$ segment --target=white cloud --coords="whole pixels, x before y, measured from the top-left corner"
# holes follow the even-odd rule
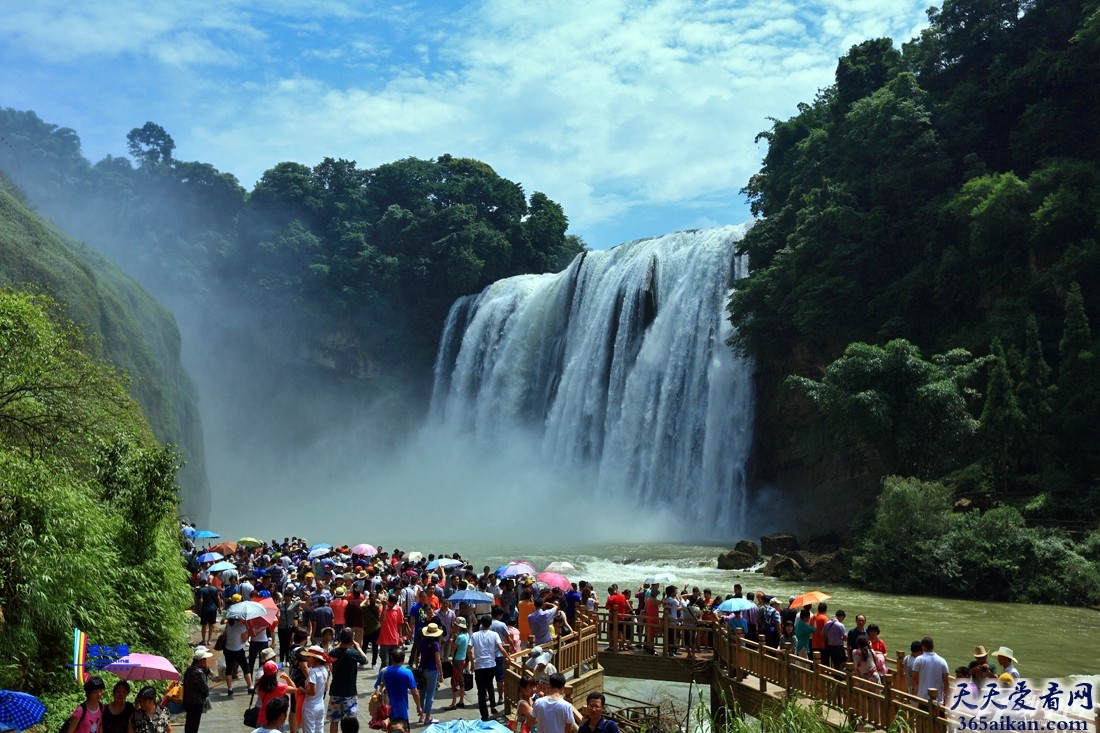
[[[682,0],[527,3],[492,0],[439,11],[437,6],[414,4],[361,13],[358,6],[282,1],[257,12],[243,0],[198,5],[142,2],[62,5],[51,0],[19,12],[0,37],[39,58],[65,62],[87,57],[133,54],[179,69],[178,102],[156,100],[156,118],[177,138],[178,152],[238,174],[247,187],[267,168],[284,159],[314,164],[326,155],[354,159],[363,167],[411,155],[430,157],[446,152],[481,158],[502,174],[561,202],[580,233],[621,221],[647,209],[684,210],[683,221],[708,221],[740,204],[738,191],[759,164],[762,150],[753,140],[770,116],[787,117],[831,80],[837,57],[855,42],[884,35],[907,41],[922,25],[926,0],[820,0],[812,5],[770,0],[691,1]]]

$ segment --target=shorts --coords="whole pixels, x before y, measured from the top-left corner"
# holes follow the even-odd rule
[[[357,696],[342,697],[330,696],[327,711],[328,722],[332,723],[336,723],[345,718],[354,719],[358,719]]]
[[[458,690],[461,682],[463,681],[463,675],[466,665],[466,660],[452,660],[452,667],[451,686],[452,690]]]
[[[216,623],[218,612],[217,608],[210,610],[202,610],[200,616],[200,621],[202,625],[212,625]]]
[[[232,651],[227,649],[222,652],[226,663],[226,676],[232,676],[239,670],[247,670],[247,658],[244,649]]]

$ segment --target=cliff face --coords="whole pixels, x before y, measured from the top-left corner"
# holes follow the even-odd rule
[[[0,285],[44,290],[67,309],[64,315],[101,338],[104,356],[131,376],[130,392],[141,406],[159,441],[176,444],[187,462],[179,474],[182,503],[181,512],[203,523],[208,517],[210,500],[203,454],[202,432],[194,389],[180,359],[180,335],[172,315],[135,281],[108,260],[68,238],[30,211],[23,203],[0,185]]]

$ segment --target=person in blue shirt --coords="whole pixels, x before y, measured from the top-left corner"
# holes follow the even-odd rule
[[[384,684],[388,696],[391,709],[390,722],[403,722],[407,728],[409,721],[408,695],[411,691],[419,718],[423,713],[419,691],[416,686],[415,678],[411,670],[403,665],[405,658],[404,650],[399,647],[390,653],[390,666],[385,667],[378,676],[375,686],[376,689]]]

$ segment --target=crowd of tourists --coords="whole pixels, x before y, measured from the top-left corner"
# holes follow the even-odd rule
[[[305,539],[287,538],[247,547],[228,542],[217,557],[187,542],[185,556],[191,571],[201,638],[184,678],[185,733],[196,733],[211,690],[211,649],[222,652],[224,695],[234,696],[238,678],[257,701],[259,729],[314,733],[358,730],[359,673],[375,669],[368,727],[383,730],[408,731],[414,707],[419,725],[433,725],[440,684],[449,679],[448,711],[467,707],[466,693],[475,690],[481,720],[496,717],[502,700],[506,659],[523,666],[514,730],[537,724],[538,733],[560,733],[575,728],[614,733],[598,692],[579,710],[562,698],[566,678],[553,666],[553,643],[573,635],[578,612],[607,609],[614,620],[606,651],[656,653],[659,635],[667,653],[693,656],[714,643],[719,625],[779,648],[788,643],[795,654],[810,656],[819,651],[823,662],[838,669],[851,662],[860,678],[877,681],[886,675],[886,648],[878,626],[860,614],[848,630],[843,609],[829,617],[827,603],[802,608],[763,593],[743,593],[740,584],[721,598],[708,589],[682,588],[653,579],[634,590],[611,585],[603,598],[585,581],[548,586],[529,573],[483,567],[479,572],[457,553],[441,556],[380,550],[370,546],[310,545]],[[914,643],[904,668],[909,691],[922,696],[935,689],[942,701],[949,676],[946,662],[935,653],[931,637]],[[977,648],[974,661],[954,674],[979,680],[998,675],[983,648]],[[278,617],[236,618],[232,610],[248,601],[274,608]],[[994,653],[1004,674],[1018,676],[1011,650],[1003,647]],[[67,733],[90,733],[80,721]],[[739,599],[728,614],[723,604]]]

